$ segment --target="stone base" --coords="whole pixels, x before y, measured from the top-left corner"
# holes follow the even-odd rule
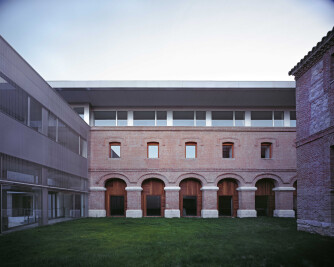
[[[167,218],[180,218],[180,210],[178,209],[166,209],[164,213],[164,217]]]
[[[274,210],[274,215],[272,216],[277,217],[291,218],[295,218],[295,211],[293,210]]]
[[[126,210],[126,217],[129,218],[142,218],[143,214],[142,215],[142,210]]]
[[[106,217],[106,210],[89,210],[88,213],[88,217]]]
[[[312,233],[315,233],[327,236],[331,236],[334,237],[334,224],[325,222],[321,222],[312,220],[304,220],[298,219],[297,222],[297,230],[300,231],[304,231]]]
[[[201,210],[201,217],[204,218],[218,218],[218,210]]]
[[[237,212],[237,217],[242,218],[253,217],[257,217],[257,213],[256,210],[242,210],[238,209]]]

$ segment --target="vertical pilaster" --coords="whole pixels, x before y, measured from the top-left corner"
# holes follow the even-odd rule
[[[165,192],[166,200],[166,205],[164,215],[167,218],[171,218],[175,217],[179,218],[180,217],[179,200],[179,195],[180,187],[166,187],[164,188]]]
[[[241,218],[248,217],[257,217],[257,214],[255,208],[255,191],[258,189],[255,187],[239,187],[237,188],[239,200],[239,208],[237,211],[237,217]]]
[[[293,191],[296,189],[293,187],[276,187],[272,189],[275,193],[275,204],[274,217],[287,217],[294,218],[295,216],[295,212],[293,209]]]
[[[142,187],[126,187],[125,189],[127,192],[127,204],[126,217],[131,218],[140,218],[144,215],[143,214],[141,206],[141,191],[143,190]]]
[[[106,188],[104,187],[90,187],[89,201],[89,205],[88,216],[91,217],[104,217],[106,216],[105,199],[105,194]]]
[[[204,186],[201,188],[202,194],[202,201],[203,199],[202,206],[201,217],[206,218],[218,218],[217,199],[217,192],[219,188],[215,186]]]

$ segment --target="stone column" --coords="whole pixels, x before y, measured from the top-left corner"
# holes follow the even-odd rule
[[[132,186],[134,187],[126,187],[125,189],[127,192],[127,204],[126,217],[129,218],[140,218],[144,215],[143,214],[141,206],[141,191],[143,190],[142,187],[136,187]]]
[[[296,189],[293,187],[276,187],[272,189],[275,193],[275,204],[274,217],[287,217],[294,218],[295,216],[295,212],[293,209],[293,191]]]
[[[176,186],[171,186],[169,187],[164,187],[166,199],[165,202],[166,205],[165,206],[164,216],[167,218],[174,218],[172,217],[180,218],[179,199],[179,195],[180,187]]]
[[[202,201],[203,199],[202,206],[201,217],[206,218],[218,218],[217,199],[217,192],[219,188],[215,186],[204,186],[201,188],[202,194]]]
[[[257,214],[255,208],[255,191],[258,189],[255,187],[249,187],[243,186],[245,187],[239,187],[236,189],[238,192],[239,204],[239,208],[237,211],[237,217],[241,218],[250,217],[257,217]]]
[[[89,201],[89,205],[88,216],[91,217],[106,217],[105,200],[105,194],[106,188],[104,187],[90,187]]]

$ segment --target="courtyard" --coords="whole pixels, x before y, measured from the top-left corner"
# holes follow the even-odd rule
[[[243,219],[231,218],[208,219],[188,218],[175,219],[155,218],[132,219],[120,218],[87,218],[31,229],[15,232],[0,236],[0,266],[149,266],[332,266],[334,258],[334,238],[296,231],[296,220],[291,219],[259,217]]]

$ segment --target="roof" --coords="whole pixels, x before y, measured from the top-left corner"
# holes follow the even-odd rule
[[[141,80],[102,80],[100,81],[48,81],[51,87],[56,88],[92,88],[149,88],[193,88],[191,89],[200,88],[202,89],[207,88],[295,88],[295,81],[175,81],[169,80],[165,81]]]
[[[330,47],[334,45],[334,26],[331,31],[328,32],[326,36],[323,37],[321,41],[317,43],[317,45],[313,47],[311,51],[309,51],[307,55],[306,55],[290,70],[288,74],[296,76],[297,78],[301,76],[302,72],[303,73],[311,67],[328,49]]]

